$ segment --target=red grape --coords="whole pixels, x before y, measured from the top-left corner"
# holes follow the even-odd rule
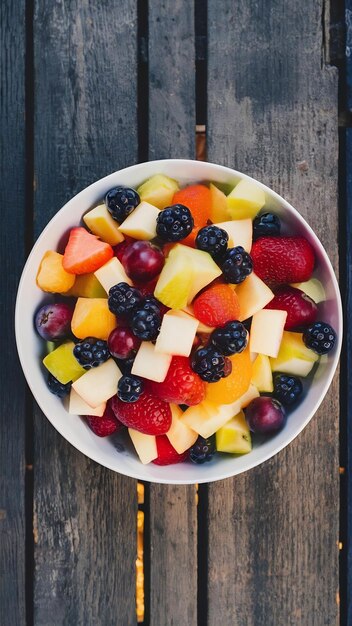
[[[160,273],[164,265],[165,259],[163,254],[160,249],[148,242],[144,241],[136,241],[125,248],[122,256],[121,261],[127,274],[133,281],[140,282],[148,282]]]
[[[35,325],[38,333],[45,341],[58,341],[69,337],[71,333],[71,321],[73,314],[73,308],[65,303],[53,303],[41,307],[36,314],[35,319]]]
[[[248,406],[245,411],[246,416],[246,420],[252,432],[265,434],[274,432],[282,428],[286,420],[286,416],[284,408],[280,402],[274,398],[262,396],[254,399]]]
[[[108,348],[110,353],[114,358],[121,359],[127,359],[133,356],[140,346],[141,342],[132,332],[129,328],[125,327],[116,327],[110,334],[108,340]]]

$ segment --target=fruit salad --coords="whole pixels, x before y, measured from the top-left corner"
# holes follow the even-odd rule
[[[202,464],[220,455],[241,455],[250,453],[256,438],[259,443],[282,429],[311,384],[321,356],[334,349],[336,333],[327,320],[321,319],[319,308],[325,297],[324,287],[314,274],[316,263],[314,251],[307,239],[294,233],[281,234],[281,220],[266,204],[265,192],[256,182],[242,179],[227,196],[213,181],[190,184],[180,189],[179,182],[159,173],[144,181],[135,189],[120,185],[109,190],[97,207],[88,207],[81,224],[71,229],[64,250],[48,250],[41,260],[36,279],[39,288],[52,295],[52,302],[43,304],[35,314],[35,327],[43,342],[43,364],[49,391],[62,399],[69,414],[83,420],[96,436],[106,437],[125,431],[142,464],[166,465],[180,462]]]

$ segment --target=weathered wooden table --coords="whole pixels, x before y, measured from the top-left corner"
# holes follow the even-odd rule
[[[345,108],[344,59],[334,37],[345,30],[337,21],[343,14],[343,3],[333,2],[330,16],[329,0],[156,0],[3,0],[1,4],[1,146],[2,260],[1,307],[2,323],[0,467],[0,626],[129,626],[136,625],[137,483],[91,462],[62,439],[40,412],[27,389],[16,358],[13,331],[13,307],[19,275],[34,240],[51,217],[73,195],[93,181],[124,166],[148,159],[171,157],[193,158],[206,133],[207,160],[231,166],[256,177],[283,195],[299,209],[320,236],[337,271],[340,265],[344,294],[348,286],[351,251],[346,226],[351,228],[343,194],[338,214],[338,182],[343,192],[347,178],[342,167],[338,178],[338,73],[335,60],[340,67],[342,124],[351,126],[351,95]],[[346,583],[352,553],[347,557],[347,472],[339,468],[339,384],[337,376],[320,410],[296,441],[270,461],[242,476],[206,486],[195,487],[144,485],[144,624],[155,626],[328,626],[347,622],[348,609],[352,625],[352,609]],[[341,465],[346,466],[348,431],[345,418],[349,398],[343,397]],[[340,128],[340,159],[344,163],[346,143],[352,155],[350,132]],[[343,382],[352,401],[352,388],[344,367]],[[347,11],[349,39],[352,45],[351,11]],[[352,209],[349,177],[348,206]]]

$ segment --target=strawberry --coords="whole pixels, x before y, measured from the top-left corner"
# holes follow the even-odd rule
[[[310,279],[314,267],[315,257],[313,249],[309,242],[303,237],[294,236],[292,237],[262,237],[253,243],[251,251],[251,255],[253,262],[253,270],[257,276],[270,286],[288,283],[303,282]]]
[[[166,435],[156,436],[156,441],[158,456],[153,462],[154,464],[161,465],[168,465],[178,463],[183,461],[187,459],[188,455],[188,451],[181,454],[178,454],[171,444],[167,436]]]
[[[211,327],[223,326],[226,322],[238,319],[240,311],[238,298],[233,288],[228,285],[222,284],[215,284],[205,290],[199,295],[195,299],[193,303],[194,315],[198,319],[203,323]]]
[[[204,399],[205,395],[206,384],[201,379],[191,368],[189,358],[182,356],[173,356],[167,375],[164,381],[160,383],[152,381],[148,381],[148,390],[155,396],[167,402],[178,404],[197,405]]]
[[[71,230],[68,242],[63,256],[62,265],[67,272],[73,274],[84,274],[94,272],[111,259],[113,255],[113,248],[108,244],[99,240],[98,237],[90,233],[84,227],[78,227]]]
[[[317,315],[317,306],[315,303],[309,296],[299,289],[289,286],[282,286],[277,289],[275,293],[275,297],[266,305],[265,309],[274,309],[287,311],[287,317],[285,325],[285,330],[290,330],[295,328],[299,328],[303,326],[307,326],[315,322]]]
[[[105,412],[102,417],[92,416],[85,416],[87,423],[90,428],[97,436],[102,437],[108,436],[114,433],[119,431],[123,426],[121,422],[117,418],[111,407],[111,401],[109,401],[106,406]]]
[[[170,429],[172,418],[171,410],[169,404],[161,399],[156,397],[145,391],[136,402],[123,402],[116,395],[112,399],[112,408],[116,416],[125,426],[139,431],[145,434],[154,435],[160,435],[165,433]]]

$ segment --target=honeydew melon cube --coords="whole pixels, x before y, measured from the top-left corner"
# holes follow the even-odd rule
[[[109,289],[113,286],[121,282],[124,282],[132,286],[132,281],[127,275],[122,264],[117,257],[114,257],[111,259],[94,273],[96,277],[103,287],[107,294],[109,293]]]
[[[105,290],[94,274],[94,273],[87,274],[77,275],[73,288],[61,295],[67,296],[89,298],[106,298],[106,294]]]
[[[104,203],[91,210],[83,216],[83,220],[92,233],[98,236],[103,241],[113,246],[124,240],[124,236],[119,229],[119,224],[112,218]]]
[[[60,383],[65,384],[71,381],[74,381],[85,374],[86,370],[79,364],[73,353],[74,343],[71,341],[62,344],[45,356],[43,363],[48,370]]]
[[[209,188],[211,196],[210,216],[210,220],[214,223],[221,222],[228,220],[230,216],[227,204],[226,196],[217,186],[210,182]]]
[[[155,347],[155,351],[172,355],[189,356],[198,327],[198,321],[185,313],[174,311],[169,311],[164,315],[159,334],[156,341]]]
[[[117,325],[116,317],[110,311],[108,307],[108,302],[106,298],[78,298],[76,304],[71,322],[71,329],[74,335],[79,339],[83,339],[89,336],[95,337],[99,339],[107,340],[110,333]]]
[[[158,455],[157,449],[156,438],[155,436],[142,433],[136,430],[129,428],[128,432],[138,456],[142,464],[147,464],[156,459]]]
[[[123,234],[139,240],[150,240],[156,237],[156,224],[158,215],[160,211],[158,208],[147,202],[143,201],[133,211],[123,222],[120,226],[119,229]]]
[[[102,403],[95,408],[93,408],[85,402],[81,396],[74,390],[76,389],[71,388],[68,404],[68,413],[72,415],[90,415],[95,416],[102,417],[105,411],[106,406],[106,402]]]
[[[259,392],[273,392],[274,387],[273,386],[272,372],[269,357],[262,354],[258,354],[253,364],[252,373],[251,383],[257,388]]]
[[[179,455],[181,454],[191,447],[196,441],[198,437],[198,434],[181,421],[183,414],[183,412],[178,405],[170,404],[170,407],[172,415],[172,422],[169,430],[166,434],[171,444]]]
[[[174,259],[179,255],[187,257],[192,267],[192,271],[193,275],[192,279],[191,288],[188,297],[187,304],[190,304],[199,291],[200,291],[210,283],[222,274],[222,271],[209,254],[206,252],[189,247],[178,243],[170,252],[169,259]]]
[[[72,387],[90,407],[96,408],[117,393],[117,385],[122,373],[113,359],[108,359],[107,361],[95,368],[90,369],[80,378],[73,383]]]
[[[163,382],[165,379],[172,359],[171,355],[155,351],[155,345],[150,342],[142,342],[136,355],[131,372],[134,375],[158,382]]]
[[[278,354],[282,338],[287,315],[287,311],[263,309],[253,315],[250,333],[250,339],[249,343],[250,351],[255,352],[275,358]]]
[[[301,376],[307,376],[313,367],[314,363],[318,361],[319,357],[318,355],[304,345],[301,333],[296,333],[288,331],[284,331],[279,352],[276,358],[270,358],[271,370]]]
[[[265,204],[265,193],[254,181],[242,179],[235,187],[227,197],[227,201],[228,209],[233,219],[243,219],[248,218],[253,219]]]
[[[319,280],[315,278],[311,278],[311,279],[305,282],[297,283],[292,284],[292,286],[299,289],[305,293],[317,304],[326,300],[326,296],[324,288],[322,284]]]
[[[216,432],[216,447],[219,452],[238,454],[245,454],[251,451],[252,447],[250,431],[245,418],[243,411],[240,411],[236,416],[231,419]]]
[[[173,309],[182,309],[187,303],[193,280],[193,271],[191,263],[186,256],[178,255],[172,259],[171,251],[160,274],[154,293],[155,297],[167,306]]]
[[[37,286],[45,292],[54,293],[65,293],[71,288],[72,288],[75,282],[75,275],[66,272],[62,265],[63,255],[62,255],[55,251],[47,251],[43,256],[37,273],[36,280]]]
[[[163,174],[156,174],[141,185],[137,190],[141,201],[145,201],[160,209],[162,209],[168,206],[172,203],[172,199],[175,193],[179,190],[179,186],[176,180],[170,178]]]
[[[252,272],[243,282],[237,285],[236,292],[239,301],[240,311],[239,320],[242,321],[249,318],[262,309],[274,298],[274,294],[262,280]]]
[[[221,222],[214,224],[218,227],[223,229],[228,233],[229,237],[228,247],[232,247],[241,246],[249,253],[251,249],[252,245],[253,231],[253,224],[251,219],[244,219],[242,220],[236,220]]]

